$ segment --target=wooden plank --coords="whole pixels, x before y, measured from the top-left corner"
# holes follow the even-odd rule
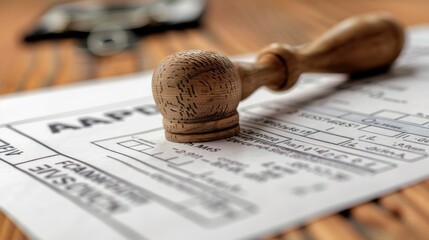
[[[35,55],[34,48],[21,47],[14,49],[13,57],[13,61],[9,62],[12,64],[6,65],[3,69],[3,75],[0,80],[0,94],[4,94],[16,92],[20,91],[20,86],[25,82],[31,72],[35,59]]]
[[[299,228],[297,229],[293,229],[286,231],[280,238],[279,236],[279,240],[306,240],[307,238],[307,236],[304,229],[303,228]]]
[[[425,239],[428,235],[429,226],[429,222],[422,213],[412,206],[408,200],[400,193],[396,193],[380,198],[380,202],[382,206],[396,214],[407,227],[413,231],[416,236],[420,239]]]
[[[374,203],[370,202],[356,207],[351,210],[351,214],[355,221],[362,225],[363,230],[370,239],[386,239],[397,240],[415,237],[413,232],[405,226],[397,219],[393,213],[381,207]]]
[[[276,235],[270,236],[265,237],[264,240],[305,240],[309,237],[305,231],[305,229],[303,228],[291,228],[293,229],[289,229],[282,233]]]
[[[0,227],[0,240],[8,240],[12,238],[13,233],[15,230],[15,226],[12,222],[10,218],[4,217],[4,219]]]
[[[429,191],[426,187],[424,183],[420,183],[422,184],[417,184],[413,186],[411,186],[401,191],[402,195],[410,204],[411,205],[428,221],[429,221]]]
[[[66,39],[58,43],[57,57],[58,65],[58,69],[55,75],[52,80],[51,85],[63,85],[72,83],[77,82],[83,79],[88,79],[94,76],[92,68],[94,63],[89,59],[88,54],[78,47],[77,48],[78,41],[74,39]]]
[[[156,34],[147,36],[140,41],[139,46],[140,55],[143,55],[142,61],[143,69],[151,69],[155,68],[160,61],[167,56],[173,53],[173,52],[167,44],[165,38],[164,39],[165,34],[161,33],[162,34]]]
[[[358,230],[353,227],[343,216],[339,215],[332,215],[312,222],[307,225],[307,229],[309,234],[313,239],[320,240],[342,240],[346,239],[351,240],[357,240],[366,239],[358,231]]]
[[[0,58],[0,94],[9,93],[16,90],[17,86],[24,77],[32,57],[32,51],[26,46],[21,41],[24,30],[29,29],[29,24],[50,3],[43,1],[19,0],[21,1],[0,1],[0,27],[1,31],[0,38],[0,51],[2,55]],[[22,13],[18,15],[17,13]]]
[[[57,46],[56,47],[57,42],[41,42],[31,46],[35,52],[35,56],[31,66],[30,66],[24,77],[21,81],[16,90],[19,91],[26,91],[48,86],[52,85],[53,80],[57,73],[58,69],[58,65]]]
[[[108,77],[112,76],[128,74],[135,72],[139,69],[136,59],[138,55],[135,53],[135,49],[130,49],[117,54],[106,57],[95,57],[95,63],[94,67],[96,70],[94,77],[99,79]]]
[[[26,240],[28,239],[24,234],[18,227],[15,227],[13,233],[13,234],[10,240]]]

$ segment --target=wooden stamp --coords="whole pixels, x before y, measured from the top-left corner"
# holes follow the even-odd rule
[[[402,27],[393,17],[386,13],[374,13],[346,19],[314,41],[302,47],[294,47],[282,44],[271,44],[260,52],[255,63],[233,63],[226,57],[212,51],[192,50],[173,54],[162,61],[153,73],[152,87],[154,99],[163,117],[166,138],[171,141],[178,142],[199,142],[215,140],[233,136],[239,132],[239,117],[236,109],[240,100],[246,98],[261,86],[266,86],[275,91],[287,90],[295,84],[300,74],[304,72],[358,73],[381,69],[387,69],[394,61],[401,52],[404,41],[404,32]]]

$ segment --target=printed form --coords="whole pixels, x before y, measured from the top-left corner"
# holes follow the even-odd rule
[[[212,142],[182,144],[165,141],[161,117],[151,97],[150,73],[126,77],[99,84],[81,84],[73,87],[43,90],[28,94],[11,95],[0,99],[0,206],[31,238],[44,239],[252,239],[278,233],[286,228],[300,225],[315,217],[340,211],[429,177],[429,103],[426,98],[429,87],[429,34],[427,29],[419,29],[408,40],[408,46],[393,69],[386,75],[344,82],[346,76],[331,74],[305,74],[292,92],[276,94],[262,89],[239,105],[241,134],[230,138]]]

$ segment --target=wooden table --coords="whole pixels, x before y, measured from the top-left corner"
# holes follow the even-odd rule
[[[126,51],[114,56],[102,58],[93,57],[80,48],[77,40],[46,41],[30,45],[23,44],[20,40],[23,32],[32,25],[44,8],[55,2],[47,0],[16,0],[12,1],[0,1],[0,51],[3,55],[0,59],[0,94],[27,91],[54,85],[63,85],[93,79],[100,81],[107,77],[154,68],[159,61],[171,53],[188,49],[204,49],[213,50],[230,55],[248,53],[259,49],[272,42],[285,42],[291,44],[301,44],[313,39],[338,21],[352,15],[377,10],[384,10],[392,13],[407,26],[418,24],[429,23],[429,1],[421,0],[378,0],[356,1],[332,0],[303,0],[299,1],[273,0],[260,1],[256,0],[213,0],[208,2],[208,8],[201,28],[180,31],[176,30],[150,35],[140,40],[137,47],[131,51]],[[429,180],[331,216],[312,220],[304,226],[294,229],[287,229],[283,232],[267,237],[277,239],[423,239],[429,237]],[[0,215],[0,240],[27,239],[5,215]]]

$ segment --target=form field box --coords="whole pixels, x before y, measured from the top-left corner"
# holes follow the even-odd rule
[[[309,135],[307,135],[307,138],[313,139],[329,143],[335,144],[339,144],[349,140],[351,140],[351,138],[349,138],[337,135],[327,133],[323,132],[317,132]]]
[[[424,118],[415,116],[408,116],[398,119],[399,120],[405,122],[421,125],[422,125],[429,122],[429,119]]]
[[[274,119],[268,117],[258,116],[252,116],[246,115],[242,117],[241,116],[241,120],[252,124],[252,125],[263,126],[262,130],[270,129],[274,129],[293,134],[301,136],[305,136],[317,132],[317,130],[302,126],[292,123],[285,121]],[[270,130],[270,132],[274,132],[272,131]]]
[[[180,165],[194,162],[188,158],[181,158],[177,157],[173,157],[169,159],[167,159],[168,162],[176,165]]]
[[[272,132],[262,130],[254,127],[251,125],[247,125],[241,124],[240,130],[240,134],[242,134],[254,138],[266,141],[273,143],[276,143],[290,139],[290,138],[285,137],[271,133]]]
[[[117,144],[126,148],[131,149],[137,151],[143,151],[148,150],[153,148],[152,146],[145,144],[142,143],[138,141],[134,140],[130,140],[126,141],[118,142]]]
[[[131,147],[136,146],[142,143],[139,142],[134,140],[129,140],[127,141],[118,142],[118,144],[122,146],[130,148],[128,147]]]
[[[384,136],[392,137],[398,134],[399,134],[399,132],[387,129],[374,126],[369,126],[365,127],[360,129],[360,130],[371,133],[378,134]]]
[[[136,146],[133,147],[131,148],[137,151],[145,151],[153,148],[152,146],[144,144],[143,144]]]
[[[402,113],[396,112],[395,112],[387,110],[383,110],[379,112],[378,112],[372,115],[375,116],[384,118],[393,119],[397,119],[405,116],[407,115]]]
[[[355,143],[351,145],[343,145],[346,147],[360,150],[368,154],[382,156],[388,159],[393,159],[410,162],[416,161],[421,159],[427,157],[427,155],[422,153],[412,152],[399,149],[393,147],[388,145],[379,144],[361,140],[361,142]]]

